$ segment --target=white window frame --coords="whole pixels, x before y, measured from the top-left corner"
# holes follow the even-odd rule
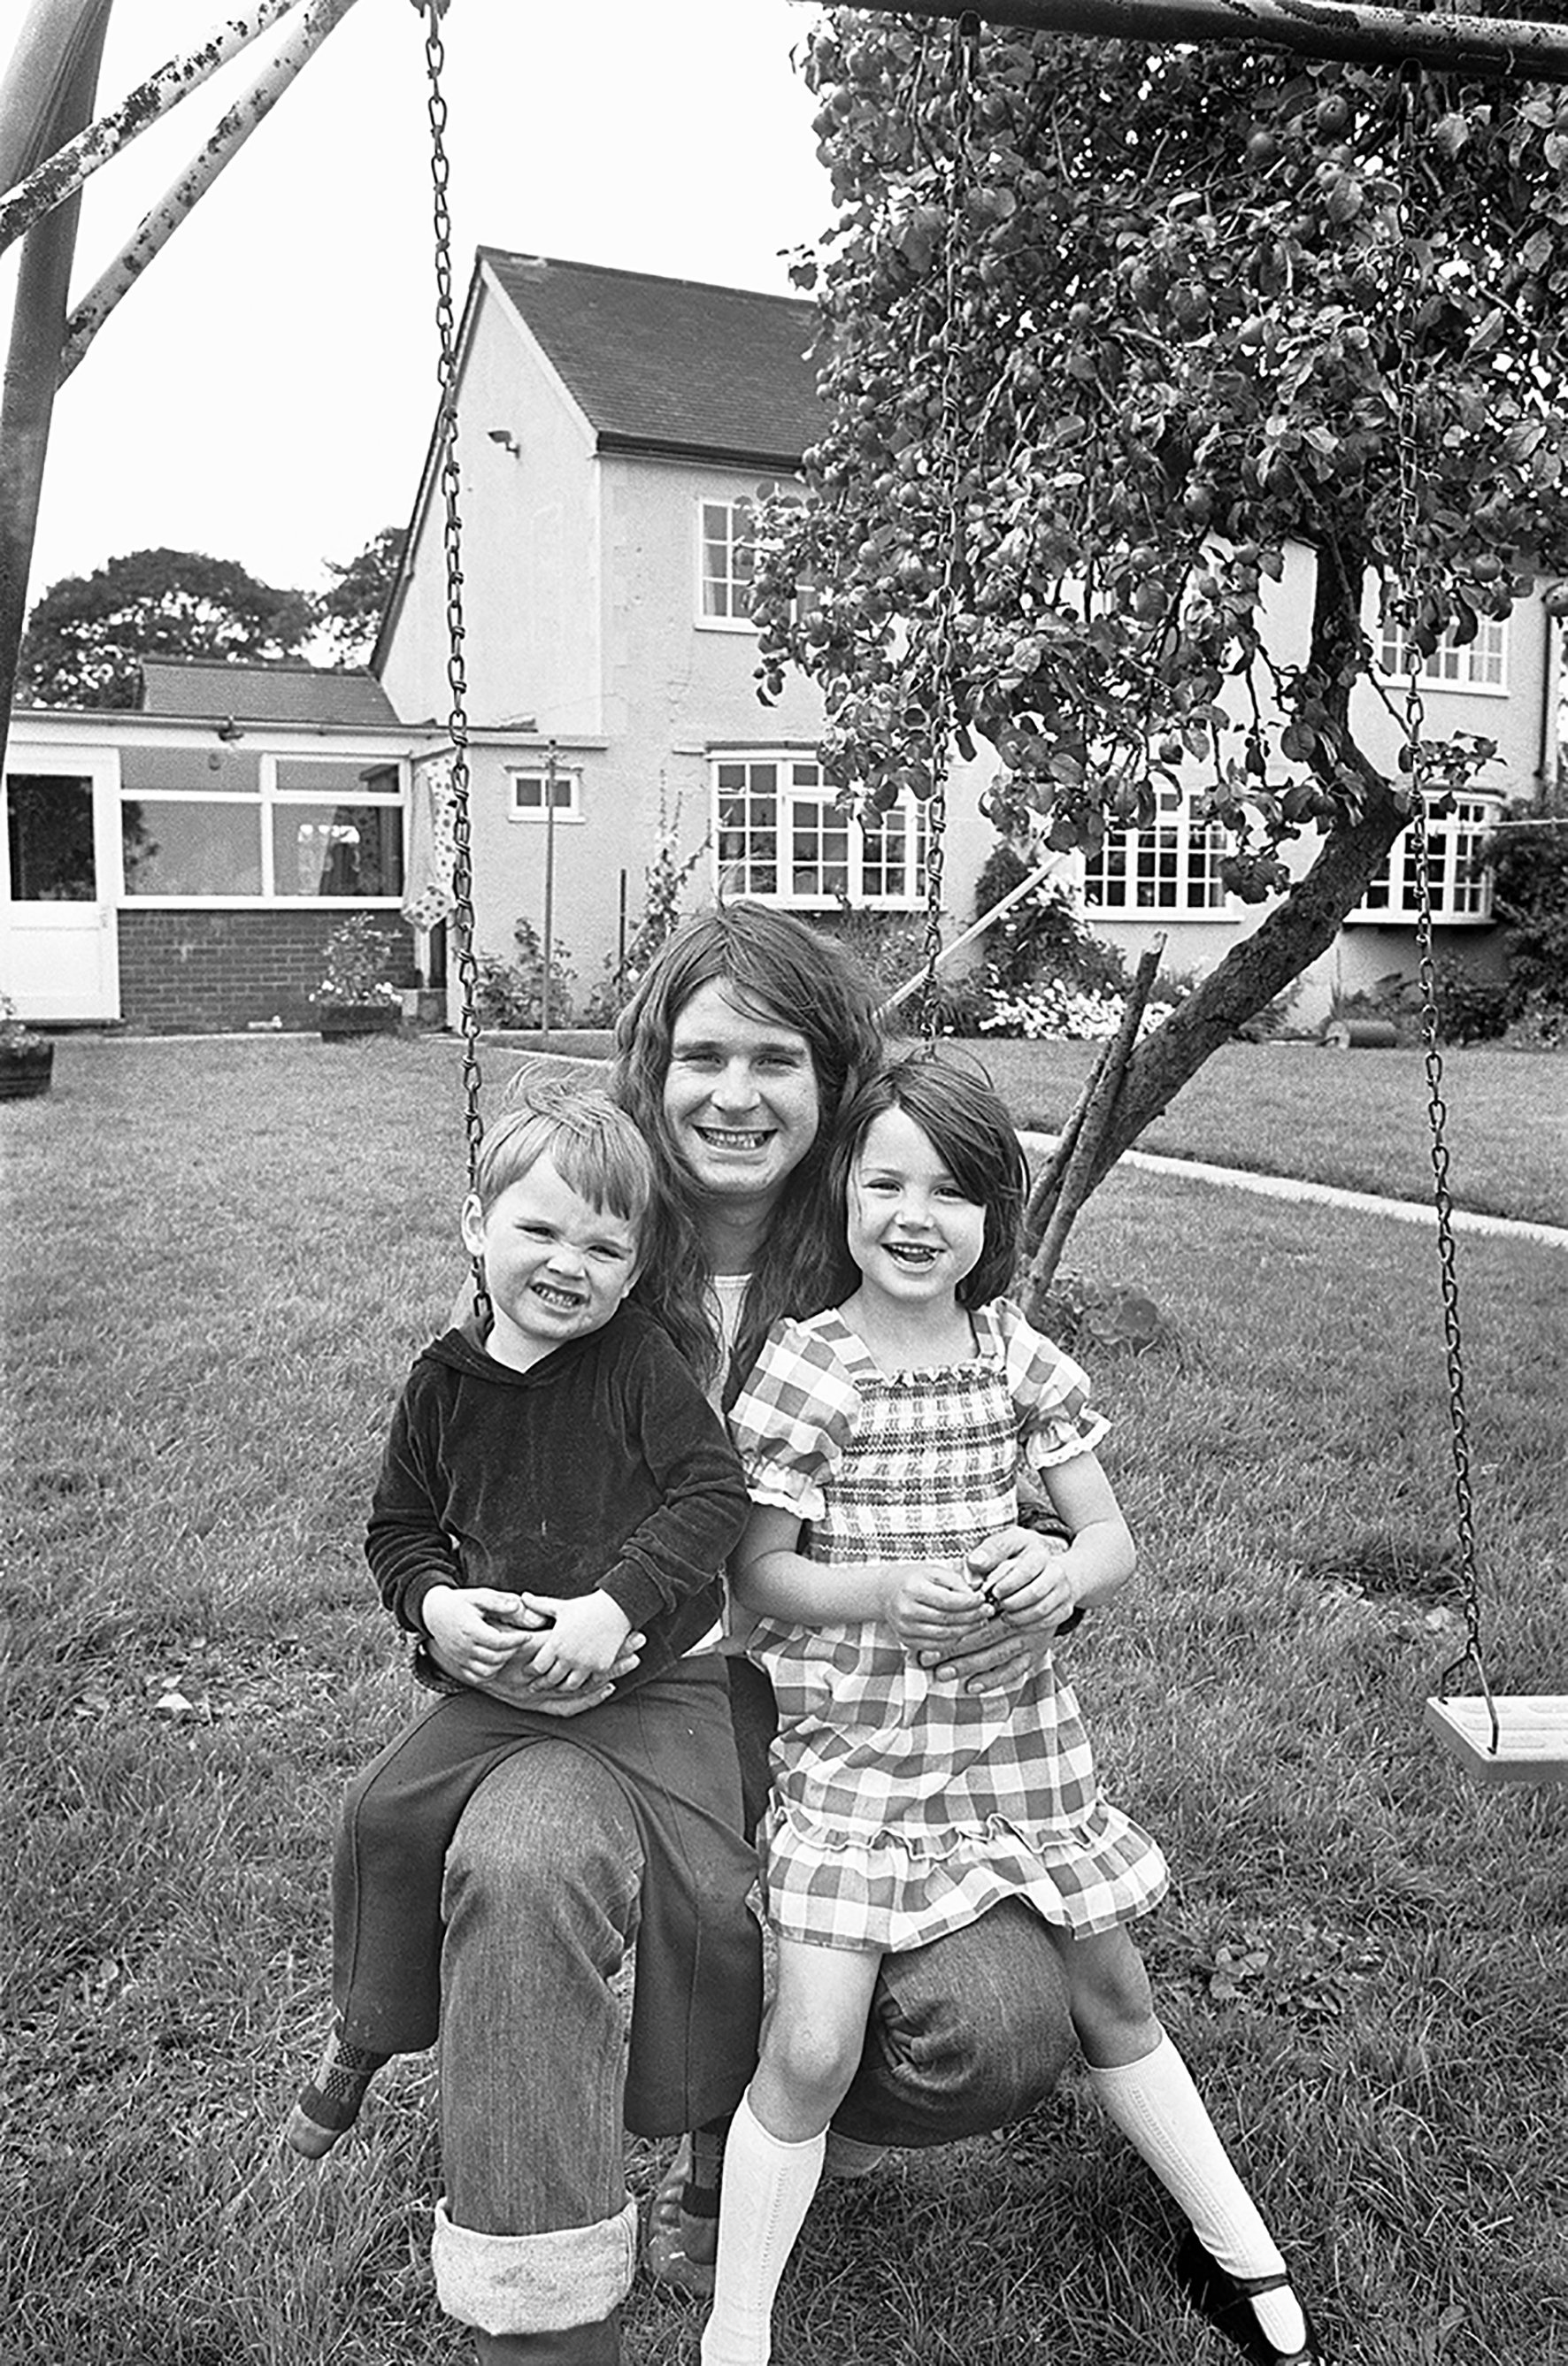
[[[122,909],[311,909],[400,911],[406,890],[410,848],[408,759],[399,755],[370,750],[276,749],[257,754],[257,787],[230,792],[128,786],[121,763],[117,804],[116,900]],[[360,788],[342,804],[397,810],[402,817],[399,851],[400,877],[397,890],[379,896],[310,896],[277,893],[274,838],[274,817],[288,806],[320,806],[332,801],[322,789],[278,789],[278,765],[295,760],[340,762],[344,773],[372,768],[395,773],[399,786],[393,791],[372,792]],[[244,809],[254,815],[260,838],[259,888],[254,895],[215,892],[188,895],[150,895],[137,892],[126,877],[123,858],[123,807],[146,802],[218,806],[227,813]],[[161,746],[188,753],[196,742],[138,742],[151,753]]]
[[[1427,830],[1433,922],[1438,926],[1485,927],[1493,920],[1493,876],[1489,868],[1472,867],[1473,850],[1498,827],[1504,804],[1500,794],[1476,794],[1456,796],[1451,813],[1427,815]],[[1420,918],[1413,840],[1407,828],[1395,839],[1357,908],[1347,916],[1347,925],[1414,926]]]
[[[1108,830],[1098,850],[1085,851],[1081,898],[1086,914],[1109,919],[1178,919],[1199,922],[1224,920],[1230,917],[1230,898],[1218,869],[1226,849],[1224,832],[1214,825],[1198,825],[1193,822],[1190,793],[1174,783],[1156,783],[1159,817],[1153,828]],[[1196,880],[1208,890],[1201,900],[1194,901],[1190,891]],[[1173,892],[1164,897],[1157,892],[1168,880]],[[1137,891],[1145,885],[1156,891],[1145,897]]]
[[[1424,688],[1497,698],[1508,695],[1509,618],[1481,617],[1474,638],[1463,644],[1457,643],[1451,627],[1445,631],[1435,650],[1424,659],[1416,679]],[[1405,636],[1385,609],[1377,632],[1377,669],[1384,682],[1393,686],[1408,681]]]
[[[886,818],[903,835],[907,851],[899,865],[906,884],[900,890],[867,892],[866,828],[860,819],[832,811],[839,794],[823,777],[821,766],[813,756],[796,749],[718,750],[710,757],[710,793],[716,891],[783,909],[832,912],[843,907],[914,912],[924,907],[928,837],[926,807],[906,793]],[[794,800],[818,808],[819,849],[827,836],[842,840],[842,852],[817,868],[843,866],[843,893],[823,883],[807,891],[795,886],[793,840],[798,826],[795,817],[779,808]],[[745,843],[753,835],[753,816],[725,824],[726,798],[773,799],[773,827],[756,830],[760,839],[773,839],[773,857]],[[724,840],[739,831],[743,850],[727,853]],[[773,885],[758,884],[756,873],[773,868]],[[725,778],[738,771],[747,773],[744,781]],[[785,889],[776,883],[786,875],[792,884]]]
[[[750,613],[750,598],[754,571],[756,500],[749,494],[699,494],[695,510],[695,620],[698,629],[752,635],[757,630]],[[727,562],[723,573],[709,571],[708,554],[718,539],[709,534],[709,513],[725,512],[728,519],[721,538]],[[752,569],[743,579],[735,573],[733,562],[736,550],[749,543],[753,554]],[[737,531],[737,520],[742,512],[751,524],[750,535]],[[738,610],[734,603],[742,597],[746,603],[745,610]],[[710,605],[710,599],[725,603]]]
[[[543,826],[548,817],[544,791],[548,776],[547,765],[508,766],[507,821],[530,826]],[[581,771],[558,764],[555,773],[556,795],[554,810],[556,823],[581,823],[583,818],[581,801]],[[524,783],[537,783],[539,793],[537,804],[523,802],[521,792]]]

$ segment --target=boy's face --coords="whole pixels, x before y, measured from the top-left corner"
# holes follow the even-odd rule
[[[472,1194],[465,1203],[461,1225],[465,1246],[480,1259],[495,1320],[486,1350],[497,1360],[517,1369],[527,1369],[562,1344],[604,1326],[620,1305],[637,1274],[637,1230],[626,1219],[592,1207],[562,1179],[547,1154],[498,1196],[484,1213]]]

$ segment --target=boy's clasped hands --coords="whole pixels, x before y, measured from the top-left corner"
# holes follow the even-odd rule
[[[442,1584],[432,1587],[423,1597],[421,1613],[429,1636],[441,1649],[443,1665],[466,1683],[482,1687],[491,1684],[522,1652],[528,1681],[569,1693],[604,1683],[630,1664],[644,1638],[632,1632],[628,1617],[608,1594],[597,1590],[581,1597],[561,1598]]]

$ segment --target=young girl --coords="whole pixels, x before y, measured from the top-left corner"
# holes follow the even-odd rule
[[[766,1836],[766,1902],[778,1942],[776,1991],[757,2073],[734,2118],[724,2165],[715,2304],[702,2339],[703,2366],[766,2366],[775,2289],[819,2178],[826,2126],[854,2073],[882,1954],[919,1947],[1019,1895],[1043,1917],[1064,1967],[1073,2022],[1100,2101],[1192,2221],[1177,2268],[1196,2304],[1263,2366],[1322,2360],[1277,2248],[1225,2154],[1181,2059],[1154,2015],[1146,1974],[1126,1926],[1164,1895],[1167,1870],[1156,1843],[1100,1797],[1088,1740],[1070,1688],[1047,1666],[1020,1690],[971,1694],[926,1672],[914,1657],[973,1618],[977,1589],[1001,1619],[1052,1629],[1122,1586],[1134,1566],[1131,1536],[1095,1452],[1107,1424],[1089,1407],[1085,1376],[999,1294],[1012,1277],[1027,1171],[1004,1108],[987,1086],[927,1057],[896,1064],[862,1088],[846,1111],[829,1180],[848,1249],[844,1301],[815,1318],[775,1324],[730,1416],[754,1504],[734,1572],[739,1602],[761,1619],[749,1648],[770,1672],[781,1712]],[[966,1559],[982,1538],[1014,1521],[1020,1462],[1040,1484],[1072,1537],[1067,1549],[1032,1580],[1003,1564],[984,1582],[967,1574]]]

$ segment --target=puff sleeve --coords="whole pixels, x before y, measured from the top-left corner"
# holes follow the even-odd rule
[[[824,1488],[853,1434],[859,1412],[859,1391],[830,1344],[799,1323],[786,1318],[773,1326],[728,1415],[732,1439],[739,1452],[752,1502],[785,1510],[807,1522],[822,1518],[825,1509]]]
[[[1037,1472],[1097,1449],[1110,1429],[1106,1418],[1089,1404],[1089,1379],[1080,1367],[1029,1323],[1019,1307],[1010,1301],[999,1300],[992,1307],[1002,1338],[1010,1391],[1018,1412],[1021,1455],[1025,1467]]]

